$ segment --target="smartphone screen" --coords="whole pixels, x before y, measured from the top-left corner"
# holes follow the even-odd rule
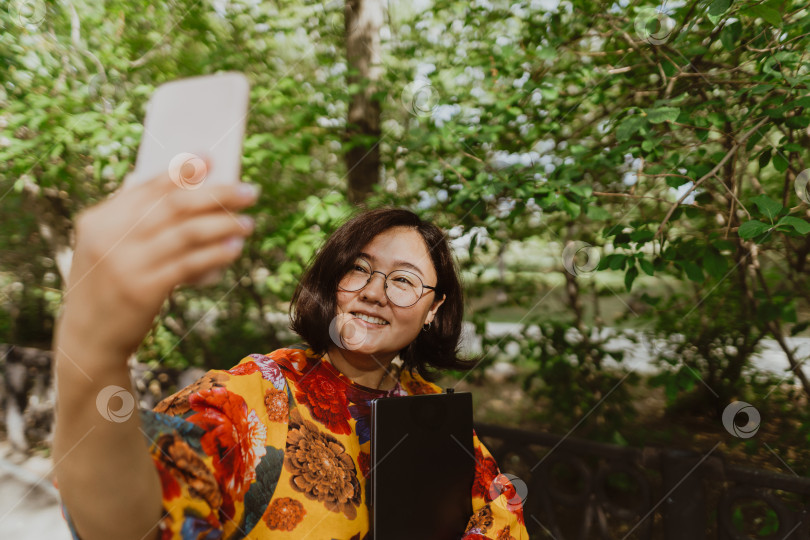
[[[147,105],[143,132],[134,171],[126,180],[127,184],[147,181],[167,171],[173,182],[183,189],[195,189],[206,183],[235,183],[239,181],[241,165],[242,147],[249,101],[249,83],[242,73],[228,72],[218,74],[182,79],[163,84],[154,93]],[[209,167],[203,159],[208,159]]]

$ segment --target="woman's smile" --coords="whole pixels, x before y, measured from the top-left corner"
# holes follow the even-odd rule
[[[350,312],[351,315],[356,319],[362,322],[367,326],[372,327],[377,327],[386,326],[390,324],[389,322],[384,319],[380,317],[368,314],[361,312]]]

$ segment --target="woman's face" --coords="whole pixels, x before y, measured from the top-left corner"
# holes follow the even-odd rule
[[[355,353],[373,355],[379,359],[394,356],[417,337],[424,324],[431,322],[444,299],[435,297],[435,293],[429,289],[424,289],[424,295],[411,307],[400,307],[392,303],[386,296],[383,276],[375,272],[370,282],[359,291],[348,292],[338,289],[337,296],[338,312],[337,325],[330,329],[330,334],[337,330],[340,335],[331,336],[336,344]],[[437,275],[429,253],[421,234],[408,227],[394,227],[378,235],[361,250],[360,258],[366,262],[371,270],[388,274],[396,270],[406,270],[418,276],[424,285],[437,286]],[[370,316],[380,320],[369,322],[362,319],[358,315]]]

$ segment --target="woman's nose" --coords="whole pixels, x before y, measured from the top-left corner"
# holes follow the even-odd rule
[[[375,301],[383,303],[387,301],[385,289],[385,275],[380,272],[375,271],[370,278],[368,283],[363,289],[363,297],[373,301]],[[376,279],[379,275],[379,279]]]

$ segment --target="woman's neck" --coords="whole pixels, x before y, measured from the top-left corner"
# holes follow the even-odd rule
[[[373,355],[357,354],[350,351],[333,346],[327,352],[327,358],[334,367],[354,382],[365,387],[388,391],[395,387],[398,379],[392,361],[396,356],[388,357],[381,357]]]

